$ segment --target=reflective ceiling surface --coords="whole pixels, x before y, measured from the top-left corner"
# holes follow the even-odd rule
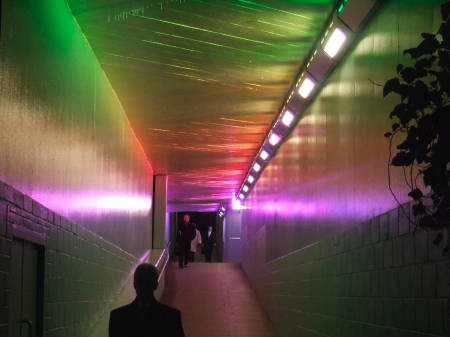
[[[262,0],[257,1],[235,0],[134,1],[128,0],[68,0],[74,14],[112,84],[125,110],[135,132],[149,158],[156,174],[169,175],[168,201],[179,208],[204,210],[217,208],[217,203],[229,201],[239,187],[249,165],[279,108],[300,67],[325,23],[334,2],[330,0]]]

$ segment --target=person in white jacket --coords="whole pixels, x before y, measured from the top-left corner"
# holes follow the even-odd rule
[[[196,235],[194,238],[191,242],[191,261],[194,262],[195,256],[195,254],[197,250],[197,245],[201,245],[202,243],[201,235],[199,230],[196,228],[195,229]],[[194,223],[194,227],[196,227],[196,226]]]

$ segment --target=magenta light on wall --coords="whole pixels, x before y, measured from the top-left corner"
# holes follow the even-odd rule
[[[64,214],[66,213],[60,209],[65,205],[69,204],[69,208],[72,212],[87,213],[101,213],[105,211],[112,212],[145,213],[150,211],[152,207],[152,200],[150,196],[137,195],[118,193],[108,193],[92,191],[87,191],[83,193],[67,196],[67,195],[46,191],[33,192],[33,197],[45,200],[46,206],[55,211]]]

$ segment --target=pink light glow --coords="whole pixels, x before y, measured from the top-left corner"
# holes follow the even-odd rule
[[[242,205],[241,201],[237,199],[234,199],[232,205],[232,209],[235,210],[239,210],[246,209],[246,207]]]
[[[35,191],[32,197],[38,200],[45,200],[45,206],[55,211],[67,216],[66,208],[71,213],[90,213],[113,212],[148,213],[152,207],[152,201],[151,196],[145,195],[117,193],[101,193],[94,191],[87,191],[83,193],[66,195],[53,192],[41,191]]]
[[[296,215],[311,216],[316,214],[317,208],[314,203],[295,201],[296,202],[282,201],[280,202],[269,202],[260,204],[251,208],[261,211],[265,213],[276,213],[290,215]]]

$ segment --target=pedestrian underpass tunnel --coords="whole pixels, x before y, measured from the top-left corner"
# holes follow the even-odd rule
[[[388,117],[407,92],[400,86],[383,87],[388,80],[403,73],[415,87],[417,101],[429,102],[422,85],[431,79],[411,70],[417,60],[404,51],[422,43],[423,58],[439,47],[443,62],[431,69],[447,74],[448,28],[434,37],[447,17],[449,5],[441,0],[229,0],[91,0],[0,0],[0,337],[107,337],[110,311],[131,302],[135,297],[133,276],[138,264],[151,262],[159,272],[155,299],[179,310],[186,337],[315,336],[341,337],[390,336],[440,337],[449,335],[450,260],[448,228],[435,227],[438,231],[419,226],[414,202],[407,194],[416,186],[428,195],[416,171],[389,165],[403,139],[383,137],[395,121]],[[426,90],[447,90],[443,79],[443,86],[431,85]],[[191,242],[196,240],[192,262]],[[448,105],[448,93],[440,104]],[[191,216],[184,226],[184,214]],[[194,222],[199,233],[190,229]]]

